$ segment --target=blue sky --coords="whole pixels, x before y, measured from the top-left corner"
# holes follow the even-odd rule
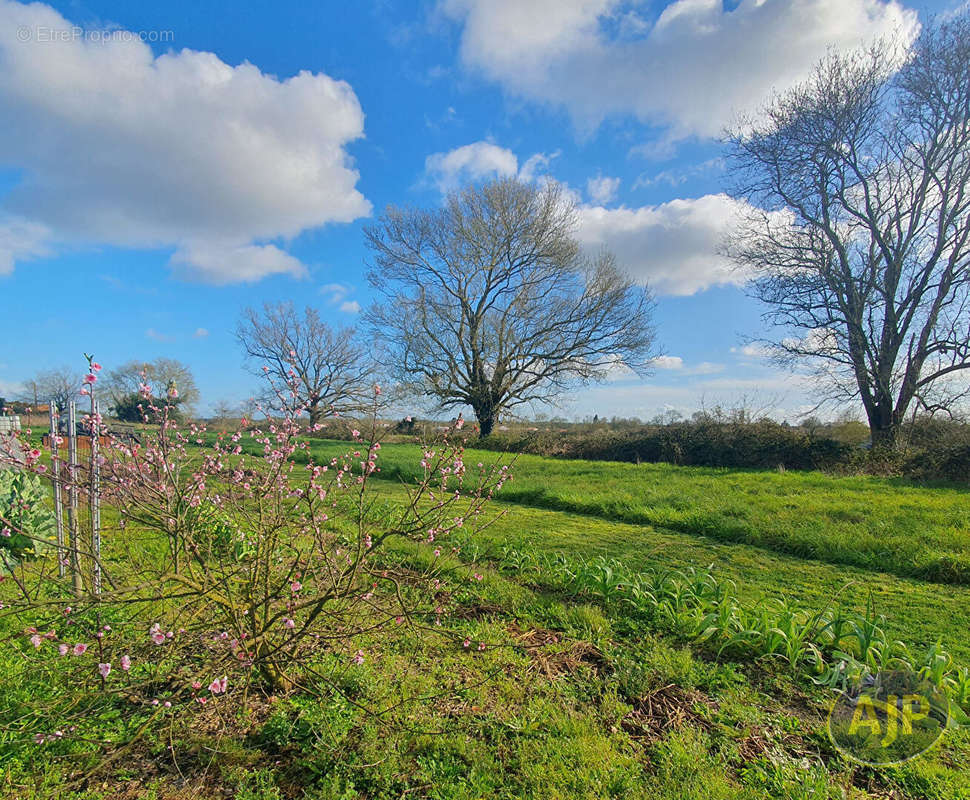
[[[361,228],[388,204],[435,205],[450,186],[503,173],[562,182],[580,207],[580,240],[591,249],[609,246],[633,275],[652,284],[658,296],[656,320],[664,355],[647,381],[623,379],[577,392],[557,412],[572,418],[590,414],[650,417],[668,407],[688,412],[745,395],[789,418],[813,404],[809,385],[770,366],[745,339],[761,335],[759,310],[715,247],[738,207],[728,196],[718,133],[741,112],[752,111],[771,88],[783,89],[804,76],[829,45],[848,47],[895,31],[912,36],[930,13],[944,13],[960,4],[943,0],[916,6],[880,0],[685,0],[673,3],[609,0],[443,0],[439,2],[61,2],[27,5],[0,0],[0,316],[0,395],[11,395],[39,369],[81,363],[84,350],[106,365],[165,355],[190,364],[203,393],[203,409],[219,401],[238,402],[255,391],[231,334],[241,307],[279,300],[316,305],[333,324],[352,324],[369,300]]]

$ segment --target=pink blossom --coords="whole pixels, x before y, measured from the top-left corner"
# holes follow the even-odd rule
[[[353,663],[357,665],[361,665],[365,661],[363,650],[357,650],[352,659]]]
[[[41,646],[42,640],[41,636],[34,634],[29,639],[30,643],[37,649]]]
[[[284,619],[284,624],[286,628],[290,629],[294,628],[296,624],[294,620],[290,618]]]
[[[111,663],[98,663],[98,671],[102,678],[107,678],[111,670]]]
[[[58,649],[60,656],[66,656],[70,649],[69,645],[63,643],[59,645]]]
[[[223,676],[222,678],[217,678],[211,682],[208,688],[214,694],[219,694],[227,692],[227,676]]]
[[[463,647],[467,649],[468,648],[470,647],[471,641],[469,638],[465,638],[463,642]]]
[[[300,581],[293,581],[290,586],[292,593],[296,593],[302,590],[302,585]]]
[[[88,648],[88,645],[82,643],[78,643],[74,645],[72,652],[74,656],[78,656],[84,654]]]
[[[129,670],[131,665],[131,661],[130,657],[126,654],[121,656],[120,661],[120,666],[122,670],[127,671]]]
[[[89,385],[93,385],[97,380],[97,376],[93,374],[89,373],[84,376],[83,383]]]
[[[100,364],[96,362],[92,362],[91,367],[92,371],[97,372],[98,372],[103,368]]]
[[[193,689],[196,690],[200,689],[202,685],[201,682],[197,681],[193,681],[192,686]]]

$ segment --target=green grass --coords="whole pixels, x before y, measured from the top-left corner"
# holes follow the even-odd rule
[[[733,580],[744,603],[783,597],[813,611],[838,602],[861,610],[871,597],[889,635],[917,646],[941,641],[959,663],[970,664],[970,586],[944,581],[927,566],[945,559],[961,565],[968,556],[966,492],[950,487],[913,487],[875,479],[559,461],[520,457],[514,476],[492,508],[505,516],[464,544],[460,559],[479,562],[485,581],[461,583],[453,589],[454,612],[441,631],[399,630],[360,639],[366,663],[350,671],[329,652],[318,652],[302,680],[311,690],[266,699],[255,692],[248,708],[226,695],[204,710],[151,724],[138,746],[107,767],[97,745],[65,741],[38,748],[7,747],[2,730],[36,703],[69,695],[75,690],[62,660],[37,670],[24,647],[7,642],[0,646],[0,785],[5,796],[23,798],[238,798],[262,800],[303,797],[339,800],[518,798],[601,798],[729,800],[880,798],[970,800],[970,731],[951,730],[935,752],[893,769],[856,767],[836,754],[824,733],[824,712],[832,695],[774,660],[734,661],[693,646],[617,604],[564,595],[529,566],[545,556],[618,558],[629,570],[712,566],[716,575]],[[391,504],[401,499],[401,479],[413,474],[419,451],[411,445],[384,446],[378,495]],[[125,724],[109,711],[86,721],[91,740],[124,738]],[[314,442],[317,457],[346,452],[348,443]],[[399,557],[429,558],[428,548],[410,546],[397,551]],[[467,465],[494,461],[495,453],[467,452]],[[0,616],[5,633],[15,636],[22,621]],[[488,643],[485,651],[462,647],[462,638]],[[523,559],[515,570],[511,548]]]
[[[610,521],[646,525],[728,543],[741,543],[802,558],[946,584],[970,585],[970,487],[914,485],[903,480],[858,476],[833,476],[815,472],[773,472],[553,459],[524,455],[517,457],[513,481],[502,490],[502,500],[522,505],[575,513]],[[394,480],[414,478],[420,457],[417,446],[393,444],[382,448],[382,477]],[[314,441],[311,449],[315,458],[328,458],[347,451],[348,442]],[[495,462],[498,454],[471,449],[466,452],[466,464]]]

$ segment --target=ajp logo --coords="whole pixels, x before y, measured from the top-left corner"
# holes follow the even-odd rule
[[[869,765],[885,765],[901,763],[924,753],[939,739],[949,722],[949,700],[933,685],[913,672],[901,671],[887,671],[867,676],[855,687],[840,696],[829,711],[828,732],[835,747],[852,760]]]

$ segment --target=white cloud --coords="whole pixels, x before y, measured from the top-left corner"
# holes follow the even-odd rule
[[[177,276],[216,285],[244,282],[252,283],[273,274],[287,274],[297,278],[307,277],[307,269],[298,259],[274,245],[236,244],[230,242],[201,240],[193,242],[177,249],[170,261]]]
[[[656,369],[663,370],[681,370],[684,365],[683,358],[676,356],[667,356],[666,355],[656,357],[651,360],[651,366]]]
[[[665,355],[656,357],[650,361],[650,365],[653,369],[676,372],[680,375],[691,376],[699,376],[716,374],[725,370],[724,365],[710,362],[702,362],[693,366],[686,364],[682,357]]]
[[[448,151],[431,154],[426,158],[424,179],[435,186],[443,195],[466,183],[499,177],[516,176],[524,181],[531,182],[540,176],[559,152],[532,154],[519,169],[518,159],[513,151],[488,141],[480,140]]]
[[[148,328],[145,332],[145,336],[154,341],[164,343],[174,341],[174,337],[170,336],[153,328]]]
[[[45,243],[51,233],[44,225],[19,218],[0,218],[0,275],[8,274],[12,272],[17,261],[24,261],[50,254],[49,249]]]
[[[179,275],[218,284],[256,280],[268,274],[304,275],[305,267],[270,241],[290,238],[330,222],[348,222],[370,212],[370,205],[355,186],[359,177],[344,147],[363,135],[363,113],[351,86],[322,74],[303,72],[281,81],[246,62],[233,68],[211,53],[184,50],[155,57],[149,47],[134,37],[18,42],[12,31],[71,30],[73,24],[43,4],[0,2],[0,88],[0,161],[21,170],[24,179],[1,202],[6,212],[50,229],[49,241],[142,248],[175,247],[173,262]]]
[[[341,312],[355,314],[360,312],[361,306],[358,301],[346,299],[355,292],[356,288],[352,285],[339,283],[331,283],[320,286],[320,293],[326,295],[328,304],[332,306],[338,306]]]
[[[194,338],[207,338],[209,335],[209,330],[203,327],[198,327],[193,335]]]
[[[656,206],[607,209],[601,206],[581,206],[579,237],[588,250],[594,251],[605,246],[617,256],[619,264],[637,278],[647,282],[660,294],[689,295],[715,285],[742,285],[746,278],[730,261],[718,252],[725,235],[732,229],[738,214],[748,212],[751,207],[724,194],[714,194],[695,199],[678,199]]]
[[[619,177],[609,177],[598,175],[587,180],[587,193],[592,201],[596,203],[603,204],[609,203],[616,197],[621,181]]]
[[[772,354],[771,349],[764,345],[756,343],[749,343],[739,347],[731,347],[731,352],[750,358],[762,359],[769,358]]]
[[[427,157],[425,164],[426,175],[442,193],[446,193],[460,186],[463,182],[480,180],[484,178],[512,176],[518,174],[518,159],[512,151],[486,141],[479,141],[442,153],[436,153]]]
[[[675,0],[652,25],[622,0],[440,0],[445,14],[462,24],[461,56],[465,65],[479,71],[515,95],[566,108],[581,128],[592,129],[609,114],[631,114],[646,122],[670,126],[670,137],[715,136],[741,111],[755,109],[773,89],[783,89],[804,78],[829,46],[845,48],[897,32],[912,37],[918,28],[917,16],[893,0],[743,0],[729,11],[722,0]]]

